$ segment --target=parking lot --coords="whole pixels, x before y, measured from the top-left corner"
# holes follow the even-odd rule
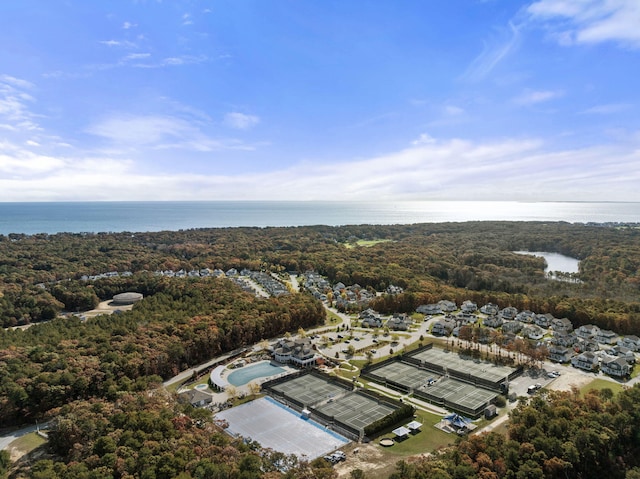
[[[318,334],[313,340],[321,354],[329,358],[335,358],[337,353],[339,358],[344,359],[351,358],[347,354],[348,346],[353,346],[357,352],[354,356],[363,357],[366,350],[374,350],[373,358],[387,357],[390,353],[390,349],[396,352],[409,345],[419,340],[421,335],[425,337],[429,334],[429,328],[431,323],[440,317],[433,318],[428,321],[415,321],[412,327],[413,331],[389,331],[388,335],[384,335],[381,328],[377,331],[378,335],[375,335],[375,330],[371,328],[363,328],[359,326],[351,326],[351,318],[341,313],[340,317],[343,319],[343,324],[349,324],[349,330],[337,332],[334,328],[332,332]],[[322,344],[325,337],[330,339],[326,347]],[[399,336],[396,343],[392,339],[395,335]]]

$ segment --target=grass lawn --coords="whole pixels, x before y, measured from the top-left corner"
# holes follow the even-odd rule
[[[13,441],[10,445],[10,447],[14,447],[22,452],[27,453],[46,443],[48,441],[39,435],[35,432],[24,435]]]
[[[203,384],[209,384],[208,382],[209,378],[209,374],[205,374],[196,381],[188,384],[185,386],[189,389],[193,389],[196,385]],[[167,386],[166,390],[171,393],[177,393],[178,389],[183,382],[184,381],[179,381]]]
[[[345,247],[349,249],[354,248],[357,246],[368,247],[370,247],[380,243],[390,242],[393,240],[385,239],[381,239],[377,240],[359,240],[354,243],[344,243]]]
[[[166,387],[166,390],[170,393],[176,393],[182,382],[183,381],[177,381],[173,383]]]
[[[406,439],[395,443],[393,446],[383,449],[391,454],[399,456],[406,456],[431,452],[455,443],[456,435],[446,433],[434,427],[442,418],[438,415],[418,410],[416,420],[423,424],[420,430],[417,434],[412,434]],[[394,437],[390,430],[385,434],[381,434],[376,440],[383,437]]]
[[[584,395],[591,390],[595,390],[599,391],[603,389],[608,388],[613,391],[614,395],[618,393],[624,389],[623,385],[618,383],[602,379],[595,379],[580,389],[581,395]]]
[[[336,314],[329,310],[326,310],[327,316],[326,314],[326,318],[325,325],[332,325],[337,324],[342,322],[342,318],[341,318]]]

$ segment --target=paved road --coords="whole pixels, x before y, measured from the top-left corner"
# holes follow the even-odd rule
[[[167,387],[177,382],[181,382],[186,380],[190,378],[194,373],[203,369],[211,366],[217,363],[225,360],[238,353],[241,349],[245,348],[241,348],[215,358],[214,358],[207,362],[186,370],[171,378],[163,382],[163,386]]]
[[[20,437],[25,435],[37,431],[37,425],[32,425],[12,432],[4,435],[0,437],[0,450],[8,450],[11,443]],[[40,428],[47,428],[48,423],[40,424]]]

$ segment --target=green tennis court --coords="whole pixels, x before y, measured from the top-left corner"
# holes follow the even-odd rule
[[[506,380],[509,375],[516,371],[515,369],[507,366],[502,366],[469,358],[464,358],[456,353],[436,348],[424,349],[410,356],[424,362],[426,368],[429,363],[438,365],[444,367],[450,372],[454,372],[484,379],[494,383],[499,383]]]
[[[397,362],[388,363],[374,371],[376,375],[405,386],[410,389],[416,389],[435,377],[433,373],[408,364],[397,361]]]
[[[346,424],[357,429],[361,430],[370,424],[392,413],[395,409],[387,404],[381,403],[372,398],[355,392],[334,401],[328,402],[317,407],[318,411],[328,416],[334,417],[336,421]]]
[[[285,381],[269,387],[277,392],[302,403],[305,407],[309,407],[321,402],[343,396],[350,391],[347,387],[324,379],[311,374],[300,376],[289,381]]]

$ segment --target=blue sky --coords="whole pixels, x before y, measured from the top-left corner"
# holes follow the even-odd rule
[[[183,0],[162,1],[8,0],[0,3],[0,201],[111,200],[405,200],[640,201],[640,2],[636,0],[402,0]]]

